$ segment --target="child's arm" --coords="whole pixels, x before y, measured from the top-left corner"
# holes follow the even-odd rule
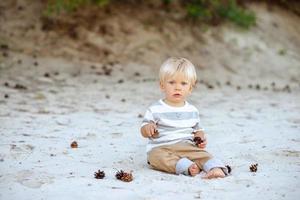
[[[154,117],[152,113],[151,109],[147,109],[146,113],[145,113],[143,121],[141,127],[140,131],[142,136],[150,139],[158,136],[157,127]]]
[[[155,137],[157,134],[157,127],[155,123],[151,122],[141,127],[141,132],[142,136],[148,138]]]
[[[202,149],[206,148],[207,142],[207,141],[204,131],[200,130],[199,130],[195,132],[194,133],[194,137],[199,137],[204,141],[202,143],[198,144],[199,149],[200,148],[204,148]]]

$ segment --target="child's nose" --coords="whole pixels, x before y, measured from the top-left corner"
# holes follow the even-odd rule
[[[176,84],[175,89],[177,90],[181,90],[181,85],[180,84]]]

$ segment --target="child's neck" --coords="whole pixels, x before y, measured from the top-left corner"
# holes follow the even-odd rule
[[[166,100],[168,99],[163,99],[163,103],[164,102],[168,105],[174,107],[183,107],[185,105],[185,101],[176,103],[177,102],[173,102]]]

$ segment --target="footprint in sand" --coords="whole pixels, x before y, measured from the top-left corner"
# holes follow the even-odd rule
[[[26,158],[27,156],[33,152],[34,148],[34,146],[27,144],[19,145],[11,144],[10,147],[10,153],[14,159],[19,159]]]
[[[294,150],[282,150],[280,151],[274,152],[273,154],[277,155],[275,156],[284,157],[295,157],[299,158],[300,156],[300,151]]]
[[[44,184],[49,184],[53,183],[53,181],[54,177],[49,176],[47,173],[43,172],[35,172],[28,170],[24,170],[19,172],[18,172],[15,178],[16,178],[16,182],[17,182],[27,187],[32,188],[39,188]]]
[[[237,179],[239,180],[235,180],[234,183],[238,185],[246,185],[244,186],[249,187],[254,184],[254,181],[247,179]]]
[[[123,133],[116,132],[112,132],[114,133],[111,133],[112,138],[119,138],[123,136]]]
[[[252,143],[258,141],[256,140],[251,138],[251,136],[244,136],[239,143],[242,144]]]

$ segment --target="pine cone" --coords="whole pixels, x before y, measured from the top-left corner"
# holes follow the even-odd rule
[[[197,146],[202,143],[205,142],[200,138],[202,137],[194,137],[193,141],[195,142],[195,146],[196,144]]]
[[[72,147],[70,148],[78,148],[78,143],[75,141],[73,141],[70,146]]]
[[[124,171],[122,170],[119,171],[118,170],[115,176],[116,178],[120,180],[124,173]]]
[[[250,165],[249,169],[250,169],[251,172],[257,172],[257,168],[258,164],[257,163],[255,164]]]
[[[124,173],[123,177],[121,179],[122,181],[127,182],[131,182],[133,179],[133,177],[131,173]]]
[[[121,170],[117,172],[115,176],[117,179],[125,182],[130,182],[133,180],[133,176],[132,173],[128,173],[123,171],[124,170]]]
[[[231,166],[227,165],[225,167],[227,168],[228,172],[228,174],[230,174],[232,170]]]
[[[97,179],[102,179],[106,176],[105,175],[104,171],[102,171],[98,170],[98,171],[94,173],[94,177]]]

